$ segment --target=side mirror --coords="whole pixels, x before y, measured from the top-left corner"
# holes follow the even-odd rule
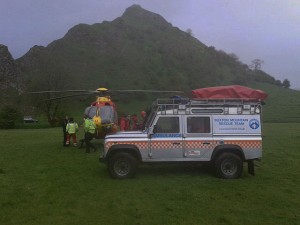
[[[159,126],[155,125],[153,127],[153,134],[158,133],[158,127]]]
[[[159,127],[159,125],[155,125],[149,128],[148,136],[151,136],[152,135],[160,132]]]

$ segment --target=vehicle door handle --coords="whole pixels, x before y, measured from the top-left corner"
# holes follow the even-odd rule
[[[209,142],[203,142],[204,145],[209,145],[211,143]]]
[[[178,142],[175,142],[171,144],[175,145],[180,145],[180,143]]]

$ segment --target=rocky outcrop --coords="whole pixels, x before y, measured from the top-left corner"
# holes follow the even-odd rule
[[[7,46],[0,44],[0,90],[2,91],[11,88],[18,90],[20,89],[20,70],[17,65],[9,51],[7,47]]]
[[[16,59],[18,67],[21,69],[22,73],[24,71],[22,70],[25,64],[28,67],[35,67],[38,65],[39,61],[38,59],[44,54],[48,54],[47,53],[45,50],[46,48],[42,46],[41,46],[36,45],[31,48],[30,49],[23,57],[22,55],[22,60],[17,60]]]
[[[133,21],[136,23],[140,23],[144,25],[146,24],[161,25],[166,26],[170,26],[171,24],[166,21],[163,17],[158,14],[151,12],[142,8],[141,6],[137,5],[132,5],[132,6],[126,9],[122,16],[122,18],[126,20]]]

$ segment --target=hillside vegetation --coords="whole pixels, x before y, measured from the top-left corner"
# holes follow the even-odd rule
[[[28,88],[40,89],[63,88],[67,87],[79,89],[83,88],[94,89],[101,85],[111,88],[166,89],[190,90],[201,87],[230,84],[239,84],[246,85],[253,81],[273,83],[275,79],[262,71],[258,74],[248,68],[248,66],[240,62],[235,54],[227,54],[223,51],[219,51],[212,47],[208,47],[187,33],[180,30],[169,23],[161,16],[143,9],[139,6],[135,5],[126,10],[122,16],[110,22],[97,23],[92,25],[80,24],[70,29],[64,37],[51,43],[47,47],[35,46],[25,55],[17,60],[22,69],[24,75],[27,79]],[[59,84],[51,84],[49,80],[58,80]]]

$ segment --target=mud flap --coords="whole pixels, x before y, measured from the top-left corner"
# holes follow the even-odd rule
[[[254,164],[254,160],[249,160],[247,161],[248,163],[248,173],[254,176],[255,175]]]

